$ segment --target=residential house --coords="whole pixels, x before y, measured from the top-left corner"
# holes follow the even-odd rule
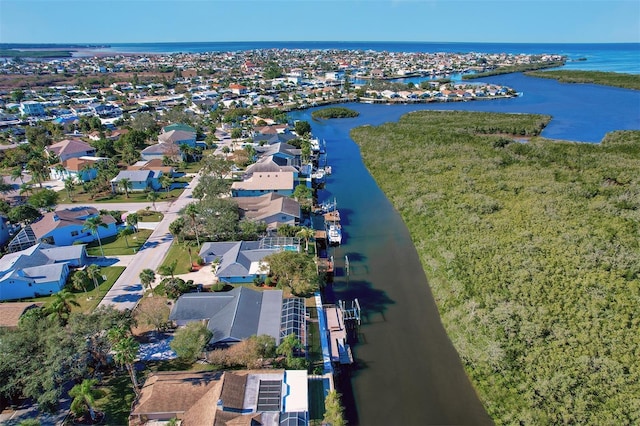
[[[130,170],[120,171],[118,175],[111,180],[112,192],[125,192],[124,188],[122,188],[120,183],[123,179],[127,179],[130,184],[128,191],[138,192],[141,191],[152,190],[156,191],[162,187],[159,180],[163,173],[159,170],[146,170],[142,169],[136,170],[134,169]]]
[[[210,263],[214,262],[218,263],[215,274],[219,281],[226,283],[251,283],[257,278],[265,278],[268,271],[268,266],[263,260],[265,257],[278,251],[280,249],[264,248],[259,241],[236,241],[234,242],[210,242],[204,243],[199,253],[200,256],[205,262]]]
[[[268,230],[275,229],[284,224],[295,226],[299,223],[301,215],[300,204],[292,198],[273,193],[269,193],[256,197],[240,197],[235,199],[241,212],[241,216],[255,222],[262,222],[266,224]]]
[[[129,420],[129,426],[164,424],[176,418],[182,426],[214,425],[218,426],[263,425],[267,426],[290,425],[309,425],[308,388],[308,373],[304,370],[264,370],[248,370],[193,372],[181,371],[152,373],[147,379],[133,404]]]
[[[32,246],[40,242],[45,242],[59,246],[68,246],[76,243],[88,243],[98,240],[96,236],[84,228],[86,219],[100,215],[95,207],[80,206],[69,209],[62,209],[46,213],[38,220],[26,226],[13,238],[8,247],[9,252],[16,252]],[[110,215],[101,215],[102,220],[106,227],[99,227],[98,234],[102,240],[117,234],[116,220]]]
[[[35,101],[25,101],[20,103],[19,109],[21,114],[26,116],[35,117],[40,117],[46,115],[43,105],[39,102]]]
[[[251,197],[263,195],[266,193],[275,193],[287,196],[293,195],[296,183],[294,176],[294,172],[287,172],[265,173],[260,172],[254,173],[248,179],[241,181],[233,182],[231,187],[232,197]]]
[[[298,170],[296,167],[285,164],[288,162],[280,157],[275,157],[270,155],[268,156],[264,156],[254,163],[247,167],[243,175],[245,179],[250,178],[253,174],[260,173],[269,173],[290,172],[294,174],[294,180],[297,180],[298,176]]]
[[[187,145],[192,147],[196,147],[196,133],[182,130],[171,130],[165,133],[161,133],[158,137],[158,142],[161,144],[174,144],[178,146]]]
[[[37,297],[56,293],[64,287],[69,274],[69,266],[83,266],[86,262],[87,257],[84,244],[65,247],[55,247],[48,244],[40,243],[23,250],[7,254],[0,259],[0,301],[12,300]]]
[[[50,176],[52,180],[59,180],[63,181],[71,177],[76,182],[87,182],[97,178],[98,163],[106,161],[108,158],[83,156],[78,158],[70,158],[50,167]]]
[[[141,158],[144,160],[151,160],[156,159],[163,160],[164,158],[168,158],[174,161],[182,161],[185,159],[184,155],[181,151],[179,146],[172,143],[160,143],[152,145],[145,148],[141,151]]]
[[[61,162],[72,158],[77,158],[85,156],[93,157],[96,153],[96,149],[84,141],[75,139],[67,139],[51,145],[45,148],[46,152],[50,156],[54,154],[58,157]]]
[[[186,124],[180,123],[173,123],[162,128],[162,132],[165,133],[176,130],[187,132],[195,134],[196,133],[196,129]]]
[[[244,95],[248,93],[248,88],[245,86],[238,84],[230,84],[228,88],[232,91],[231,92],[237,95]]]
[[[127,170],[144,170],[159,171],[163,174],[172,177],[175,173],[175,168],[172,166],[168,166],[164,165],[160,159],[155,159],[151,160],[143,160],[139,161],[132,165],[127,167]]]
[[[256,151],[260,154],[261,157],[273,157],[273,161],[281,165],[288,165],[298,167],[301,165],[301,158],[302,150],[286,143],[280,142],[268,146],[256,147]]]

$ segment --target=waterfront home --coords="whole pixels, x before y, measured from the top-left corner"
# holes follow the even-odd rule
[[[269,156],[262,156],[258,161],[248,166],[243,175],[245,179],[249,178],[256,173],[267,173],[290,172],[294,174],[294,179],[298,179],[298,170],[296,167],[285,164],[288,162],[280,157]]]
[[[296,183],[293,172],[284,172],[266,173],[261,172],[253,173],[247,180],[232,183],[231,190],[233,197],[251,197],[263,195],[267,193],[274,193],[289,196],[293,194]]]
[[[98,163],[106,161],[108,158],[83,156],[78,158],[70,158],[50,167],[50,178],[53,180],[59,180],[63,181],[69,178],[73,179],[76,182],[87,182],[97,178]]]
[[[235,199],[238,205],[240,212],[240,216],[255,222],[262,222],[266,224],[268,230],[274,230],[283,224],[294,226],[299,224],[301,214],[300,205],[295,199],[278,194],[270,193],[255,197],[240,197]]]
[[[269,271],[268,265],[264,260],[264,258],[280,250],[276,248],[264,248],[260,241],[236,241],[232,242],[208,242],[204,243],[198,255],[207,263],[214,263],[218,266],[213,271],[219,282],[230,283],[250,283],[257,279],[264,279]]]
[[[24,227],[10,242],[8,248],[8,252],[16,252],[32,246],[40,242],[45,242],[59,246],[67,246],[76,243],[89,243],[97,240],[97,236],[84,228],[86,219],[100,215],[102,220],[106,227],[99,226],[98,233],[101,239],[107,238],[117,234],[116,220],[110,215],[101,215],[95,207],[80,206],[68,209],[62,209],[46,213],[38,220]]]
[[[159,170],[139,169],[128,169],[119,172],[118,175],[111,180],[111,186],[114,193],[119,192],[126,193],[125,188],[120,184],[125,179],[129,184],[127,191],[137,192],[149,190],[157,191],[161,186],[159,179],[163,172]]]
[[[259,146],[255,148],[260,157],[272,157],[274,161],[281,165],[287,165],[299,167],[301,163],[301,158],[302,150],[284,142],[280,142],[267,146]]]
[[[87,257],[84,244],[65,247],[55,247],[48,244],[40,243],[23,250],[7,254],[0,259],[0,301],[12,300],[37,297],[53,294],[63,289],[69,274],[69,266],[85,266]]]
[[[129,422],[130,426],[164,424],[176,418],[182,426],[217,425],[307,425],[309,421],[309,410],[308,375],[306,370],[265,369],[261,370],[210,371],[204,372],[180,371],[151,373],[146,380],[132,406]]]
[[[96,153],[96,149],[84,141],[76,139],[66,139],[44,148],[48,156],[56,155],[60,162],[73,158],[77,158],[85,156],[93,157]]]
[[[211,292],[187,293],[180,296],[173,306],[168,319],[176,326],[180,327],[192,322],[204,323],[212,333],[209,345],[225,346],[239,342],[255,335],[270,335],[279,344],[281,337],[281,331],[283,296],[282,290],[275,290],[257,291],[245,286],[239,286],[230,291],[224,292]]]

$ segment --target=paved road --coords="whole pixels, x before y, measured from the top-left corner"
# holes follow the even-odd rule
[[[156,209],[164,214],[163,220],[157,224],[153,232],[145,244],[138,253],[133,256],[125,270],[98,306],[112,305],[120,310],[133,309],[144,292],[138,276],[142,270],[148,268],[155,271],[162,263],[174,238],[169,232],[169,226],[178,216],[178,212],[193,201],[192,192],[199,182],[199,173],[192,180],[177,200],[173,202],[156,202]],[[102,203],[98,204],[88,204],[100,209],[134,211],[144,208],[151,203]],[[59,205],[60,209],[74,205]]]

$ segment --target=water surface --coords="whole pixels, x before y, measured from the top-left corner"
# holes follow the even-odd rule
[[[403,222],[363,165],[358,147],[349,137],[350,128],[366,124],[376,125],[398,120],[401,115],[419,109],[456,109],[501,112],[542,113],[552,115],[553,120],[543,133],[545,137],[586,142],[599,142],[607,132],[618,129],[640,129],[640,92],[592,85],[570,85],[515,74],[490,78],[486,81],[509,85],[524,93],[523,97],[509,100],[417,105],[378,105],[352,104],[346,105],[361,112],[358,118],[323,121],[313,121],[310,116],[312,110],[293,112],[290,117],[310,121],[314,135],[326,141],[329,161],[334,173],[327,179],[327,189],[320,192],[320,201],[336,198],[344,226],[344,244],[333,250],[338,275],[332,291],[336,299],[351,300],[357,297],[363,308],[364,319],[360,331],[360,342],[353,348],[357,362],[349,383],[353,390],[346,400],[351,424],[376,425],[475,424],[491,423],[463,369],[458,356],[441,325],[438,311],[414,246]],[[350,277],[344,275],[345,254],[350,260]]]

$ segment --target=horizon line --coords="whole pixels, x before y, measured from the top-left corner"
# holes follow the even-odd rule
[[[433,43],[442,44],[547,44],[551,45],[558,44],[640,44],[640,41],[618,41],[596,42],[591,41],[575,42],[540,42],[522,41],[518,42],[484,41],[426,41],[404,40],[298,40],[238,40],[230,41],[139,41],[117,42],[11,42],[0,42],[0,46],[19,45],[65,46],[108,45],[133,44],[190,44],[231,43],[335,43],[339,44],[354,43],[387,43],[391,44],[396,43],[425,44]]]

